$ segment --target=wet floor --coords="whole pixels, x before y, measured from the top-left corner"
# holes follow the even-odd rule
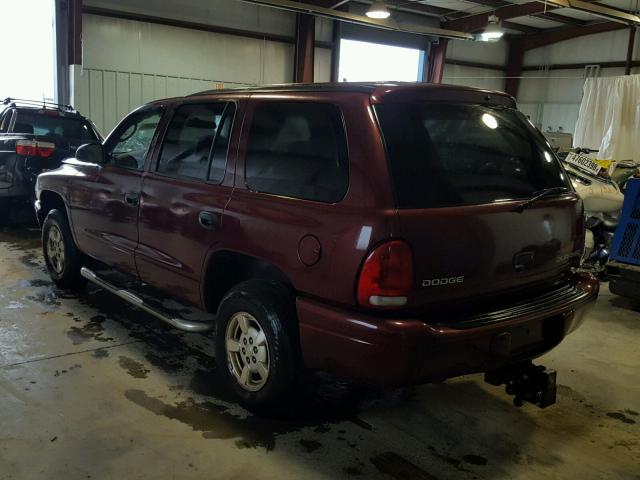
[[[501,389],[484,384],[479,374],[407,390],[381,391],[319,376],[301,392],[299,405],[285,420],[256,417],[229,401],[218,383],[211,339],[202,335],[181,333],[132,308],[110,294],[90,286],[76,293],[57,290],[46,276],[39,249],[40,242],[37,228],[0,228],[0,479],[219,478],[285,479],[370,478],[405,480],[423,479],[564,478],[640,479],[640,305],[611,295],[605,290],[584,326],[540,362],[559,371],[558,404],[543,411],[529,405],[517,410]]]

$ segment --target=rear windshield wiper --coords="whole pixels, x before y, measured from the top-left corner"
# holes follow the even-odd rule
[[[569,192],[569,188],[562,186],[564,187],[554,187],[545,189],[538,192],[535,192],[534,196],[528,199],[514,208],[513,211],[520,213],[537,202],[539,200],[554,194]]]

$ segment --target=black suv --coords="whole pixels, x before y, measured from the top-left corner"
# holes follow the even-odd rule
[[[34,195],[35,180],[39,173],[59,167],[63,159],[74,156],[76,148],[82,144],[101,141],[101,137],[92,122],[70,107],[51,103],[7,98],[2,103],[5,107],[0,114],[0,218],[8,211],[11,203],[30,203]]]

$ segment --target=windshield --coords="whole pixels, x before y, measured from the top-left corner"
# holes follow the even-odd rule
[[[13,132],[18,133],[33,134],[37,136],[50,136],[87,141],[97,141],[99,139],[91,125],[85,120],[78,118],[52,116],[44,114],[32,113],[20,111],[15,122]]]
[[[386,146],[398,208],[422,208],[491,203],[498,201],[530,198],[535,192],[554,187],[570,187],[557,160],[523,115],[515,110],[467,104],[424,104],[382,104],[375,107]]]

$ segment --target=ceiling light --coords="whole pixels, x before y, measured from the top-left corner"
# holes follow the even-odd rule
[[[491,15],[488,19],[488,23],[484,30],[480,35],[480,39],[487,42],[498,41],[504,34],[504,32],[500,25],[500,19],[495,15]]]
[[[367,11],[366,14],[367,17],[377,19],[385,19],[389,17],[390,13],[386,6],[385,2],[382,0],[376,0]]]

